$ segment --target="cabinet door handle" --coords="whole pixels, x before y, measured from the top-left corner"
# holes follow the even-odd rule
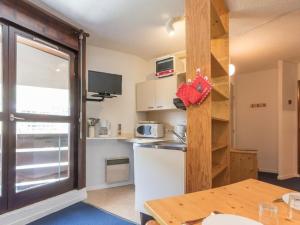
[[[155,107],[150,107],[149,105],[148,109],[153,109]]]
[[[163,108],[163,106],[157,106],[157,108]]]

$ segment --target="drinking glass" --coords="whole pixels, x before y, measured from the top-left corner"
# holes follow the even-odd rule
[[[263,203],[259,204],[259,221],[264,225],[277,225],[279,224],[278,219],[278,207],[273,204],[269,203]]]
[[[288,213],[288,219],[296,221],[300,221],[300,210],[299,212],[300,206],[300,196],[296,194],[289,194],[289,199],[288,206],[289,204]]]

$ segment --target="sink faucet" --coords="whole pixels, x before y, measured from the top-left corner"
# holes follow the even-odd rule
[[[186,136],[184,137],[180,136],[176,131],[172,130],[172,133],[179,139],[182,144],[187,144],[186,141]]]

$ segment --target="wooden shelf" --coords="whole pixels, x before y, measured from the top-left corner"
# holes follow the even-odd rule
[[[212,148],[212,152],[213,152],[227,148],[229,146],[226,144],[218,144],[220,145],[215,144],[215,146],[213,143]]]
[[[228,13],[223,1],[211,1],[211,35],[210,44],[211,52],[210,50],[211,60],[211,79],[213,80],[212,99],[212,143],[212,167],[212,187],[222,186],[229,183],[229,161],[229,129],[230,107],[229,98],[230,100],[229,85],[229,50],[228,27]]]
[[[228,68],[225,67],[225,62],[229,61],[228,60],[227,58],[218,59],[213,53],[211,53],[211,57],[212,73],[212,77],[228,76]]]
[[[222,165],[218,164],[213,164],[212,167],[212,179],[213,179],[219,175],[221,173],[227,168],[227,165],[226,164]]]
[[[225,118],[215,117],[217,116],[212,116],[212,120],[214,121],[221,122],[229,122],[229,119]]]
[[[227,35],[227,33],[221,19],[220,18],[217,13],[214,6],[212,4],[211,7],[211,38],[216,39],[214,38],[219,38],[223,37]]]
[[[220,101],[229,100],[229,96],[228,96],[215,86],[213,86],[212,93],[212,100],[215,101]]]

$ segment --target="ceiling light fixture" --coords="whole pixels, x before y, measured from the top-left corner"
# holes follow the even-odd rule
[[[233,76],[235,73],[235,65],[233,64],[229,64],[229,76]]]
[[[179,16],[170,18],[169,19],[166,24],[166,28],[167,32],[169,35],[169,36],[173,36],[175,35],[175,31],[174,24],[177,22],[184,20],[185,17],[183,16]]]

